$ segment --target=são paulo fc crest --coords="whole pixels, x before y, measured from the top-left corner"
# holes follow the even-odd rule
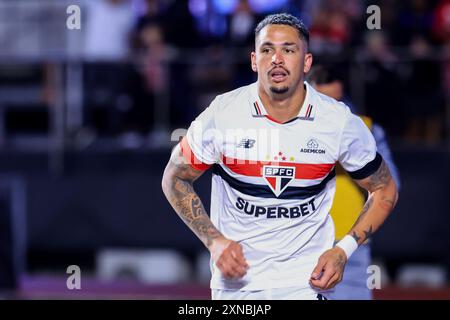
[[[295,177],[295,167],[265,165],[263,168],[263,176],[271,189],[277,197],[283,192]]]

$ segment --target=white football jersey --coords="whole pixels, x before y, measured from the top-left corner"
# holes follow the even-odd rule
[[[181,144],[184,155],[196,169],[205,170],[212,167],[213,172],[210,216],[213,223],[224,236],[241,244],[249,267],[246,275],[240,279],[230,280],[225,278],[211,260],[212,281],[211,288],[220,289],[258,290],[293,286],[308,287],[311,274],[321,254],[334,245],[334,225],[329,214],[335,191],[335,165],[338,160],[354,179],[363,179],[375,172],[381,163],[372,134],[360,118],[351,113],[346,105],[316,91],[305,81],[306,97],[297,117],[285,123],[279,123],[268,115],[259,97],[256,82],[216,97],[209,107],[203,111],[191,125]]]

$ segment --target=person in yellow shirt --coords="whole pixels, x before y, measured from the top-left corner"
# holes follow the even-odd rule
[[[357,186],[345,171],[338,165],[336,169],[336,191],[331,213],[335,226],[335,233],[336,241],[342,239],[351,228],[356,221],[366,201],[366,193]],[[367,300],[372,299],[372,291],[368,288],[367,283],[368,274],[367,269],[371,262],[370,243],[365,243],[359,247],[351,257],[348,262],[345,269],[343,279],[335,288],[334,292],[329,296],[333,299],[344,300]],[[337,100],[342,101],[351,108],[354,113],[358,113],[349,102],[344,100],[344,81],[338,72],[322,65],[318,65],[312,69],[308,75],[307,80],[316,90]],[[384,131],[381,126],[374,124],[370,117],[360,115],[361,118],[371,131],[375,139],[378,151],[386,162],[394,179],[398,189],[400,189],[400,184],[398,170],[393,161],[390,149],[386,140]]]

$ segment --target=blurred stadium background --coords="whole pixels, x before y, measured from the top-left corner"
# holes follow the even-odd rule
[[[248,63],[253,44],[253,28],[260,17],[273,12],[290,12],[303,19],[310,29],[315,63],[331,64],[346,77],[348,99],[385,128],[401,176],[402,188],[397,208],[373,240],[373,262],[382,270],[382,289],[374,292],[375,299],[450,299],[450,212],[449,208],[450,152],[450,0],[371,1],[267,0],[0,0],[0,297],[26,299],[81,298],[183,298],[192,299],[209,298],[209,269],[207,252],[169,206],[161,191],[160,180],[171,149],[179,138],[171,132],[188,127],[191,120],[218,94],[255,80]],[[377,4],[381,10],[381,30],[369,30],[366,25],[368,5]],[[71,264],[81,268],[81,290],[67,290],[67,270]],[[66,23],[72,12],[67,13],[68,6],[76,4],[81,10],[81,29],[68,30]],[[207,206],[209,202],[209,174],[196,184]]]

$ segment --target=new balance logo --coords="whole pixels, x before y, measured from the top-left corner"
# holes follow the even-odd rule
[[[256,140],[245,138],[241,140],[237,146],[239,148],[244,148],[248,149],[253,147],[256,141]]]

